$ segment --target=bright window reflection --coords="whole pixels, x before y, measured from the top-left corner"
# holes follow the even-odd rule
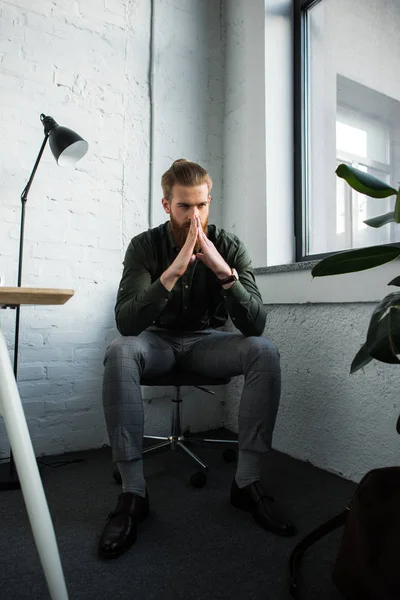
[[[336,121],[336,145],[337,149],[346,152],[357,155],[361,157],[367,157],[367,131],[358,128],[344,123],[338,120]]]

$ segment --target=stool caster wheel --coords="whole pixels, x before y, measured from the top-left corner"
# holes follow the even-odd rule
[[[118,484],[122,484],[122,479],[119,471],[117,467],[113,472],[113,478]]]
[[[232,449],[225,449],[222,454],[225,461],[225,462],[230,463],[236,462],[237,454],[236,450]]]
[[[198,488],[202,488],[207,482],[207,476],[205,473],[201,472],[195,472],[190,478],[190,482],[193,487]]]

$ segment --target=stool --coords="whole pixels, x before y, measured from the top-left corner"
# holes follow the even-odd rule
[[[144,439],[160,441],[143,450],[143,457],[149,456],[152,452],[162,450],[175,450],[180,449],[202,467],[203,471],[194,473],[189,480],[194,487],[203,487],[207,481],[206,473],[210,467],[185,445],[187,444],[196,443],[238,444],[238,439],[216,439],[196,437],[189,437],[188,432],[182,432],[182,406],[181,387],[186,386],[194,387],[210,394],[215,395],[214,391],[208,389],[204,386],[226,385],[230,382],[230,378],[215,378],[178,370],[174,370],[168,374],[152,379],[143,378],[140,385],[152,387],[176,387],[176,395],[172,399],[171,432],[169,436],[144,435]],[[234,462],[236,458],[236,451],[227,449],[222,453],[226,462]],[[121,477],[119,471],[115,469],[113,475],[114,479],[121,484]]]

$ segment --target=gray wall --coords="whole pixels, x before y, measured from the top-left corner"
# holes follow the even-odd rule
[[[224,103],[224,60],[223,27],[220,19],[221,1],[195,2],[191,0],[181,0],[177,3],[170,0],[156,0],[154,13],[155,21],[154,34],[155,38],[154,69],[153,77],[154,87],[154,168],[152,221],[154,226],[168,219],[161,205],[162,192],[160,185],[161,174],[170,166],[173,160],[182,157],[199,162],[209,171],[214,182],[210,219],[214,222],[221,222],[223,109]]]
[[[224,137],[224,168],[222,214],[224,227],[240,236],[248,248],[256,266],[266,264],[266,194],[265,85],[263,74],[265,70],[265,12],[263,0],[256,0],[246,3],[241,0],[232,0],[224,3],[224,18],[226,30]]]

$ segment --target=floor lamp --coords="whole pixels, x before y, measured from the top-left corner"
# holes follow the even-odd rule
[[[70,129],[60,126],[52,117],[41,114],[40,119],[44,128],[44,138],[31,174],[27,183],[21,195],[21,214],[17,286],[21,288],[25,218],[25,209],[29,192],[48,139],[53,156],[59,166],[63,167],[74,166],[86,153],[88,149],[88,143],[84,140],[76,133]],[[8,473],[4,481],[0,481],[0,491],[12,489],[16,489],[20,487],[15,468],[12,452],[10,449],[10,459]],[[14,355],[14,373],[16,380],[18,373],[18,355],[20,320],[20,306],[16,306],[16,313]]]

